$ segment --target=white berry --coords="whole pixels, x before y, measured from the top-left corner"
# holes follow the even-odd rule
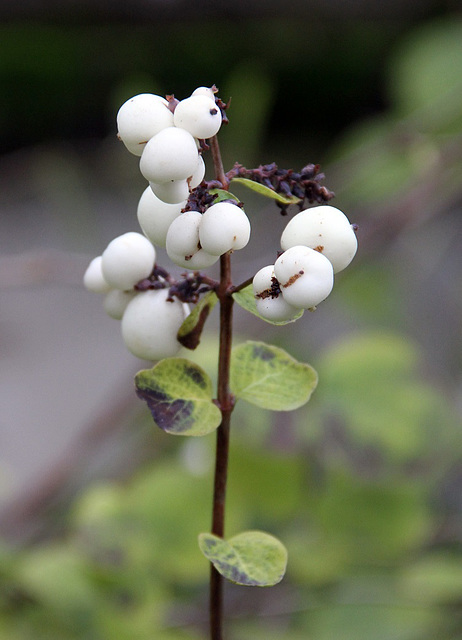
[[[280,322],[292,320],[300,313],[300,309],[288,303],[274,285],[278,285],[277,279],[275,283],[274,265],[269,265],[259,270],[255,275],[253,281],[253,289],[255,297],[257,312],[266,319],[275,322]]]
[[[184,180],[173,180],[166,182],[158,183],[151,181],[150,184],[150,188],[157,198],[167,204],[174,204],[185,203],[189,195],[189,186],[187,180],[183,179]]]
[[[219,257],[209,254],[202,249],[191,255],[185,256],[172,253],[168,254],[172,262],[178,266],[192,271],[206,269],[214,265],[218,261]]]
[[[281,248],[286,250],[296,245],[303,245],[315,249],[329,259],[333,266],[334,273],[341,271],[351,262],[357,250],[357,240],[356,235],[347,217],[338,209],[328,205],[324,205],[303,210],[292,218],[284,229],[281,238]]]
[[[313,308],[327,297],[332,290],[334,279],[332,264],[326,257],[317,251],[305,246],[294,246],[283,253],[276,261],[274,267],[274,273],[280,284],[283,297],[290,304],[296,307],[307,309]]]
[[[202,94],[196,94],[179,102],[176,106],[174,113],[174,125],[187,131],[196,138],[201,139],[206,139],[216,135],[221,126],[222,120],[221,111],[217,106],[214,99]]]
[[[249,240],[251,229],[249,219],[243,210],[234,204],[227,202],[220,202],[209,207],[203,215],[199,230],[200,243],[203,249],[211,254],[219,256],[231,250],[239,250],[246,246]]]
[[[198,161],[198,149],[194,137],[186,130],[172,126],[164,129],[150,139],[146,145],[140,160],[140,170],[142,174],[148,181],[158,183],[167,182],[171,180],[183,180],[191,177],[196,170]]]
[[[148,360],[158,360],[176,355],[181,346],[176,337],[179,329],[187,314],[184,305],[176,298],[171,302],[167,301],[168,293],[167,289],[151,290],[138,293],[128,304],[123,315],[121,326],[123,340],[131,353],[140,358]]]
[[[196,211],[187,211],[175,219],[170,226],[166,238],[166,248],[168,256],[173,262],[179,266],[193,270],[207,268],[211,266],[218,261],[218,256],[210,254],[201,247],[199,237],[199,231],[203,215]]]
[[[165,247],[166,236],[169,227],[175,218],[179,216],[186,202],[185,200],[176,204],[168,204],[157,197],[149,185],[143,193],[138,203],[137,212],[138,221],[143,232],[153,244],[161,247]]]
[[[91,261],[86,270],[83,279],[84,286],[90,291],[96,293],[106,293],[110,291],[112,287],[105,279],[102,270],[102,256],[98,256]]]
[[[136,291],[124,291],[116,289],[112,289],[105,297],[103,305],[105,311],[112,319],[121,320],[124,312],[129,303],[137,293]]]
[[[165,128],[173,125],[173,114],[169,109],[167,100],[157,95],[145,93],[133,97],[126,101],[120,108],[117,115],[117,119],[118,135],[130,152],[137,156],[141,155],[148,140]]]
[[[198,163],[196,168],[189,181],[189,185],[190,189],[194,189],[201,183],[204,178],[206,169],[204,161],[201,155],[199,155]]]
[[[197,88],[192,92],[191,96],[202,95],[204,95],[215,101],[215,95],[216,91],[211,87],[206,87],[202,86]]]
[[[150,275],[154,266],[156,254],[153,245],[144,235],[134,232],[128,232],[112,240],[102,254],[102,270],[105,280],[114,288],[124,290],[132,289],[135,284]]]

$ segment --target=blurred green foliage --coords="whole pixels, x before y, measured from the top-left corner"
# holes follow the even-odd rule
[[[462,557],[457,548],[438,539],[445,520],[444,504],[436,500],[446,473],[459,454],[456,419],[442,394],[430,388],[418,366],[418,353],[401,336],[376,334],[347,337],[321,357],[318,366],[322,382],[309,406],[296,412],[296,442],[291,451],[281,452],[271,443],[272,413],[240,404],[231,460],[227,526],[230,535],[243,529],[266,528],[276,533],[289,549],[288,576],[274,591],[276,631],[269,629],[259,598],[252,589],[240,601],[230,586],[229,610],[234,637],[299,638],[410,639],[456,639],[462,631],[462,618],[458,609],[462,588]],[[105,483],[91,487],[74,503],[66,537],[2,556],[2,632],[12,639],[151,638],[169,639],[204,637],[208,566],[197,546],[197,534],[208,530],[213,442],[209,437],[181,442],[161,461],[138,472],[129,483]],[[259,412],[261,424],[259,437],[249,433]]]
[[[460,420],[454,398],[431,378],[423,349],[398,327],[383,329],[383,317],[393,319],[396,284],[391,264],[365,260],[342,281],[340,293],[361,320],[356,331],[347,332],[312,362],[321,381],[309,405],[289,418],[240,403],[236,406],[226,526],[230,536],[243,529],[264,528],[276,534],[289,548],[288,575],[280,585],[264,592],[229,586],[227,593],[230,638],[260,640],[459,640],[462,636],[462,592],[461,513],[455,508],[452,481],[461,455]],[[108,482],[89,487],[71,507],[66,535],[14,552],[5,544],[0,554],[0,635],[9,640],[181,640],[205,638],[208,566],[197,546],[197,535],[209,528],[212,476],[213,441],[210,436],[193,442],[176,442],[161,459],[141,470],[127,483]],[[386,114],[355,126],[332,151],[332,164],[342,182],[339,194],[344,208],[367,209],[366,224],[405,194],[431,185],[418,202],[430,216],[460,195],[462,112],[462,22],[454,20],[419,29],[394,50],[389,73],[390,108]],[[229,76],[239,119],[239,97],[255,86],[262,100],[253,125],[255,139],[239,139],[250,156],[260,144],[264,121],[273,98],[270,76],[251,63],[248,69],[235,68]],[[126,72],[128,77],[154,46],[143,36]],[[295,37],[289,54],[279,47],[270,62],[286,65],[301,41]],[[344,35],[342,41],[358,69],[369,60],[358,48],[349,48]],[[72,37],[64,35],[59,53],[50,49],[50,60],[72,51]],[[370,49],[381,45],[375,33],[357,25]],[[220,69],[220,56],[204,67],[207,76]],[[51,64],[40,69],[45,83],[49,74],[59,74]],[[40,32],[31,35],[31,50],[46,36]],[[227,26],[222,48],[235,31]],[[208,350],[206,369],[214,360],[213,350]],[[20,50],[16,71],[22,74]],[[273,24],[275,42],[282,37]],[[7,48],[16,46],[12,34]],[[129,46],[122,38],[121,50]]]

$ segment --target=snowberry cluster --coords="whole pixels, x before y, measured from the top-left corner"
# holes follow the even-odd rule
[[[317,165],[308,165],[298,173],[279,169],[274,163],[249,170],[238,164],[225,176],[225,185],[218,180],[204,181],[205,167],[202,153],[209,148],[206,140],[215,136],[226,119],[226,105],[215,96],[216,88],[199,87],[187,98],[180,101],[171,96],[163,97],[146,93],[135,96],[124,103],[117,114],[118,137],[132,154],[140,157],[140,171],[149,183],[142,194],[137,207],[137,217],[142,233],[128,232],[112,240],[101,255],[92,260],[84,276],[84,284],[90,291],[105,294],[104,308],[111,317],[121,320],[123,341],[133,354],[144,359],[156,360],[175,355],[180,347],[177,337],[178,331],[189,312],[188,302],[197,303],[198,296],[218,284],[195,272],[213,266],[223,254],[244,248],[249,241],[251,229],[249,220],[241,205],[226,190],[230,179],[242,178],[263,184],[267,190],[290,197],[283,206],[283,214],[295,196],[301,209],[305,201],[327,202],[334,194],[320,184],[323,177]],[[273,322],[291,321],[300,315],[302,310],[315,308],[333,290],[334,274],[345,268],[354,257],[357,247],[355,228],[340,210],[323,204],[301,211],[290,220],[281,236],[281,253],[275,263],[259,270],[252,281],[257,310],[262,317]],[[155,246],[163,247],[174,264],[194,272],[185,278],[186,288],[157,265]]]
[[[172,96],[163,97],[146,93],[135,96],[124,103],[117,114],[118,137],[132,154],[140,157],[140,171],[149,182],[138,203],[137,216],[143,234],[130,231],[112,240],[102,254],[91,261],[84,276],[84,285],[91,291],[105,294],[104,308],[111,317],[121,320],[123,341],[133,354],[144,359],[155,360],[175,355],[181,346],[176,338],[178,330],[189,311],[188,306],[178,298],[169,294],[169,283],[161,277],[157,278],[155,285],[147,290],[135,286],[152,275],[155,265],[156,253],[154,245],[165,247],[170,258],[178,266],[193,270],[206,268],[214,264],[226,252],[243,248],[250,239],[250,223],[244,211],[232,201],[213,202],[203,211],[184,211],[190,192],[203,181],[206,170],[201,151],[208,146],[203,142],[217,133],[223,121],[223,103],[215,98],[215,88],[199,87],[186,99],[179,101]]]
[[[138,291],[134,286],[140,281],[150,276],[154,268],[156,253],[153,245],[142,233],[130,232],[117,237],[110,242],[102,254],[91,261],[84,275],[84,284],[89,291],[105,294],[104,309],[112,318],[121,320],[122,337],[129,350],[135,355],[143,359],[154,360],[175,355],[181,346],[176,339],[178,329],[189,312],[189,308],[178,299],[167,300],[169,293],[167,287],[154,290]]]
[[[279,256],[274,265],[269,265],[258,271],[253,280],[253,288],[258,312],[266,319],[276,322],[288,321],[299,315],[301,309],[313,309],[330,294],[334,283],[334,274],[344,269],[352,261],[357,249],[357,241],[354,227],[340,210],[328,205],[324,205],[303,210],[292,218],[286,226],[281,237],[281,246],[283,253]]]

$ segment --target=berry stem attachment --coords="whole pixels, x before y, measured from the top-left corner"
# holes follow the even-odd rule
[[[229,288],[228,292],[230,295],[238,292],[244,289],[248,286],[252,284],[253,280],[253,277],[248,278],[248,279],[237,285],[233,285]]]

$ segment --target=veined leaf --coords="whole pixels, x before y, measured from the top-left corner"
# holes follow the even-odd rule
[[[247,531],[232,537],[227,541],[210,533],[203,533],[199,535],[199,545],[202,552],[205,556],[215,567],[219,573],[232,582],[246,586],[272,586],[280,582],[285,573],[287,562],[287,551],[283,544],[275,537],[261,531]]]
[[[210,291],[197,303],[191,312],[184,321],[179,330],[177,336],[178,341],[185,347],[191,350],[196,349],[200,342],[201,335],[206,321],[211,311],[215,305],[218,299],[214,291]]]
[[[157,363],[152,369],[140,371],[135,378],[136,391],[138,396],[146,402],[152,414],[155,423],[166,432],[176,435],[203,436],[215,430],[221,422],[221,412],[212,400],[213,395],[212,382],[207,373],[196,364],[186,359],[178,358],[168,358]]]
[[[258,313],[255,302],[255,298],[252,285],[251,284],[241,290],[232,294],[234,299],[242,308],[258,317],[265,322],[275,325],[284,325],[295,321],[303,315],[305,309],[300,309],[296,316],[289,320],[275,321],[265,318]]]
[[[262,342],[249,341],[234,348],[232,352],[230,387],[236,398],[241,398],[262,408],[279,411],[286,411],[298,408],[307,402],[317,385],[318,379],[316,371],[308,364],[300,363],[282,349]]]
[[[263,196],[277,201],[283,204],[289,205],[292,204],[296,204],[300,202],[300,198],[293,196],[288,196],[277,192],[267,186],[249,179],[237,177],[231,180],[229,184],[241,184],[253,191]]]

